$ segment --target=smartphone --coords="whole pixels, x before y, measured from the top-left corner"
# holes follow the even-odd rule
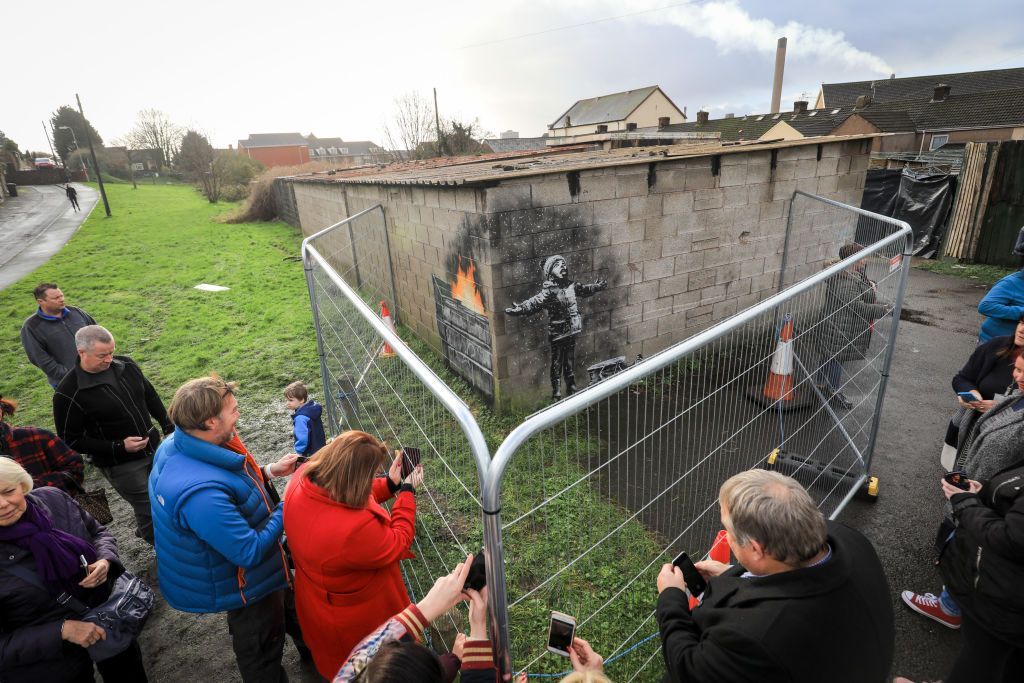
[[[686,586],[691,596],[696,597],[700,595],[706,590],[707,584],[686,552],[683,551],[673,560],[672,564],[680,569],[683,575]]]
[[[576,620],[574,617],[552,610],[550,619],[549,632],[547,644],[547,650],[556,654],[567,657],[569,656],[569,650],[573,641],[576,624]]]
[[[969,403],[974,402],[979,400],[977,396],[972,392],[968,391],[966,392],[957,392],[957,395],[964,401]]]
[[[402,474],[401,472],[402,479],[406,479],[421,462],[421,452],[419,448],[409,447],[403,447]]]
[[[475,555],[464,585],[464,589],[468,588],[478,591],[482,590],[486,585],[486,575],[484,550],[482,549]]]
[[[944,475],[944,480],[954,486],[962,490],[966,491],[970,490],[969,479],[965,472],[959,470],[955,471],[952,471]]]

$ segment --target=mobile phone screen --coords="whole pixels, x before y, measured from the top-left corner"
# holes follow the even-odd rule
[[[977,396],[976,396],[971,392],[957,392],[958,396],[962,398],[966,402],[973,402],[978,400]]]
[[[549,648],[567,656],[573,640],[575,627],[575,623],[570,621],[566,621],[557,614],[552,612],[549,630],[548,648]]]
[[[674,559],[672,564],[680,569],[683,575],[687,588],[692,596],[696,597],[702,594],[706,589],[707,585],[705,581],[686,552],[682,552]]]
[[[945,480],[952,485],[967,492],[970,488],[967,475],[965,473],[958,471],[950,472],[945,475]]]
[[[403,447],[402,476],[403,479],[407,478],[421,461],[421,452],[419,448],[409,447]]]

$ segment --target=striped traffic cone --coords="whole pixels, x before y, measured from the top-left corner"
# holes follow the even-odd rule
[[[397,335],[397,331],[385,301],[381,300],[380,305],[381,311],[380,316],[389,329]],[[385,358],[395,356],[394,352],[390,345],[385,341],[380,353],[380,356]]]
[[[776,405],[783,410],[807,407],[808,401],[799,397],[793,386],[794,357],[793,342],[793,316],[787,313],[783,319],[776,348],[772,357],[767,380],[761,390],[754,389],[748,392],[748,397],[761,405]]]

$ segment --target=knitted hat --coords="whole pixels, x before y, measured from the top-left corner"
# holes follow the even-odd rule
[[[542,271],[542,279],[548,279],[555,263],[559,260],[565,260],[563,256],[555,254],[549,257],[545,260]]]

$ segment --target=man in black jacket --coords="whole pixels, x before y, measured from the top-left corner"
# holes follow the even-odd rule
[[[148,491],[148,479],[160,434],[152,423],[155,417],[165,436],[173,431],[173,425],[158,395],[137,364],[127,356],[114,356],[115,343],[111,334],[101,326],[91,325],[82,328],[74,335],[79,358],[76,367],[65,376],[57,387],[53,401],[55,424],[59,435],[73,449],[87,456],[119,494],[133,507],[136,519],[136,535],[153,545],[153,530]]]
[[[38,285],[33,292],[38,306],[37,311],[24,322],[20,334],[22,343],[30,362],[44,372],[51,386],[55,388],[60,381],[75,365],[77,358],[74,336],[78,330],[87,325],[95,325],[95,320],[81,308],[65,305],[63,293],[55,283],[46,282]]]
[[[682,572],[669,563],[659,573],[657,616],[669,680],[734,683],[745,681],[811,683],[880,683],[887,680],[894,653],[894,618],[887,580],[871,543],[862,534],[842,525],[827,522],[798,482],[778,473],[751,469],[729,479],[720,490],[721,519],[738,565],[730,566],[712,561],[699,562],[696,567],[709,582],[701,603],[690,613]]]

